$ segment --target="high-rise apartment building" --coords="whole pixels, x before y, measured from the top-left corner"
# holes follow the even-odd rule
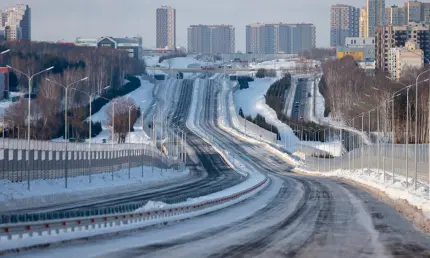
[[[246,52],[248,53],[261,54],[265,53],[265,43],[264,45],[265,40],[264,33],[266,24],[256,23],[258,24],[251,24],[246,26]]]
[[[176,11],[174,8],[167,6],[163,6],[156,10],[156,48],[161,48],[176,49]]]
[[[27,5],[21,4],[17,4],[15,7],[6,9],[5,13],[1,16],[5,16],[5,18],[2,18],[4,22],[5,32],[5,36],[7,40],[26,40],[31,41],[31,8]]]
[[[196,54],[212,54],[235,53],[235,28],[230,25],[191,25],[188,29],[188,52]]]
[[[0,10],[0,27],[4,27],[5,19],[6,18],[5,15],[1,9]]]
[[[365,8],[361,8],[360,12],[359,25],[359,37],[366,37],[367,35],[367,9]]]
[[[315,26],[312,24],[286,24],[281,23],[277,24],[255,24],[247,25],[246,30],[246,49],[247,53],[262,54],[279,54],[283,53],[290,54],[295,54],[305,50],[315,48],[316,40],[316,35]]]
[[[387,25],[400,26],[406,24],[406,9],[403,7],[399,7],[395,5],[385,9],[387,10],[386,14],[386,16],[387,22],[384,24]]]
[[[409,22],[421,22],[421,2],[419,2],[415,0],[416,1],[409,1],[405,3],[406,17],[405,24],[407,24]]]
[[[388,57],[390,49],[393,48],[405,46],[407,41],[411,39],[411,42],[417,43],[419,47],[424,53],[424,57],[430,60],[430,44],[428,43],[428,39],[430,36],[430,29],[422,24],[414,23],[409,23],[408,25],[398,26],[386,26],[378,27],[376,31],[375,37],[376,59],[376,67],[384,71],[389,71],[389,61]]]
[[[383,26],[385,21],[385,0],[366,0],[367,23],[367,35],[364,36],[367,37],[373,37],[375,34],[375,30],[377,26]]]
[[[421,21],[426,24],[430,24],[430,3],[422,3],[421,6]]]
[[[359,37],[359,28],[360,12],[359,8],[347,5],[341,4],[337,4],[330,7],[330,46],[335,47],[344,45],[346,37]]]

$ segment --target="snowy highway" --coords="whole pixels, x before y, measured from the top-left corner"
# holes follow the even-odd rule
[[[218,127],[219,118],[217,94],[223,94],[219,89],[221,77],[208,80],[184,80],[180,88],[179,103],[172,123],[184,128],[186,117],[191,109],[197,110],[193,119],[196,123],[195,128],[189,129],[188,144],[192,147],[206,171],[215,173],[211,180],[222,177],[237,184],[243,180],[223,160],[208,143],[202,140],[195,131],[203,130],[209,140],[236,157],[247,169],[270,177],[271,183],[267,188],[255,196],[231,207],[212,213],[184,221],[137,231],[56,246],[50,248],[12,255],[16,257],[145,257],[428,257],[430,248],[430,238],[399,214],[390,206],[378,200],[370,194],[354,186],[331,179],[294,174],[290,170],[291,166],[281,157],[269,152],[259,144],[241,140]],[[198,98],[197,105],[192,108],[193,98]],[[230,116],[225,119],[232,122]]]

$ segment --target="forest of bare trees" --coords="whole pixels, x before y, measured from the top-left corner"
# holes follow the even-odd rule
[[[76,84],[68,92],[68,107],[70,119],[69,123],[74,130],[68,130],[72,133],[67,137],[86,137],[88,125],[84,120],[89,115],[87,110],[89,99],[89,95],[96,93],[103,96],[115,97],[117,92],[121,92],[124,84],[124,79],[128,76],[140,74],[145,71],[145,65],[143,61],[130,58],[126,52],[108,48],[79,47],[61,44],[26,42],[0,44],[0,49],[11,49],[11,51],[0,60],[0,66],[8,65],[30,75],[54,65],[54,70],[34,78],[33,85],[32,116],[32,121],[31,125],[34,129],[31,134],[32,138],[45,140],[61,136],[64,129],[64,119],[63,112],[65,103],[64,98],[65,93],[64,89],[46,80],[46,78],[66,86],[87,76],[88,80]],[[5,111],[4,121],[8,129],[8,137],[16,137],[25,135],[27,108],[27,99],[23,99],[13,104]],[[25,76],[16,71],[12,70],[10,74],[12,90],[18,85],[21,92],[28,92],[28,82]],[[16,77],[16,82],[12,79]]]
[[[366,74],[364,70],[359,68],[352,58],[348,56],[338,60],[326,62],[323,67],[324,75],[319,85],[319,89],[326,101],[326,115],[329,113],[334,120],[341,120],[346,121],[349,125],[353,125],[360,130],[375,132],[378,130],[377,125],[379,114],[379,132],[385,132],[384,137],[390,139],[394,121],[395,141],[401,143],[406,141],[406,121],[407,109],[409,113],[409,142],[415,142],[415,135],[412,133],[415,129],[415,111],[418,110],[418,143],[428,142],[428,92],[429,86],[428,82],[420,82],[418,85],[418,103],[415,103],[415,86],[416,76],[421,72],[426,71],[427,67],[420,69],[408,69],[403,71],[403,76],[398,83],[388,78],[388,74],[377,70],[375,74]],[[394,96],[394,101],[392,101],[393,93],[403,88],[407,85],[413,85],[409,91],[409,109],[406,108],[407,92],[405,89]],[[419,81],[422,81],[429,77],[429,73],[424,73]],[[354,118],[354,124],[350,121]],[[361,117],[364,111],[364,118]],[[392,109],[394,104],[394,114]]]

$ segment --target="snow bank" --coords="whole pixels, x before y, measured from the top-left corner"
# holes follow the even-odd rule
[[[356,170],[346,170],[340,169],[328,172],[322,172],[310,171],[305,168],[299,167],[296,170],[307,173],[330,177],[338,177],[352,180],[364,185],[367,185],[383,192],[392,199],[395,200],[399,199],[408,201],[408,203],[423,211],[424,215],[430,220],[430,200],[429,196],[428,185],[418,183],[417,191],[413,188],[412,179],[409,177],[409,188],[406,188],[406,177],[399,175],[395,175],[393,184],[392,172],[385,171],[385,182],[384,179],[384,170],[370,169],[365,168],[364,171],[360,169]]]
[[[267,122],[275,126],[278,130],[281,136],[282,141],[280,144],[284,146],[287,150],[294,151],[294,147],[299,140],[295,135],[291,128],[287,125],[278,119],[275,111],[265,103],[264,95],[265,95],[271,84],[275,82],[278,78],[266,78],[258,79],[258,78],[254,81],[249,83],[249,88],[247,89],[237,90],[234,94],[234,101],[238,112],[241,107],[245,115],[250,115],[254,117],[258,114],[264,116]]]
[[[137,212],[145,211],[155,209],[166,208],[170,205],[163,202],[157,201],[148,201],[144,206],[140,208],[135,210]]]

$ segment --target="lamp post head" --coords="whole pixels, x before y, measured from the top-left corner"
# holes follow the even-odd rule
[[[55,67],[53,66],[50,67],[44,70],[45,71],[49,71],[53,69]]]
[[[8,68],[13,69],[11,66],[7,65],[5,66]]]
[[[88,77],[84,77],[86,78],[81,79],[81,81],[85,81],[88,80]]]
[[[5,54],[11,51],[10,50],[9,48],[8,50],[7,50],[0,52],[1,55]]]

